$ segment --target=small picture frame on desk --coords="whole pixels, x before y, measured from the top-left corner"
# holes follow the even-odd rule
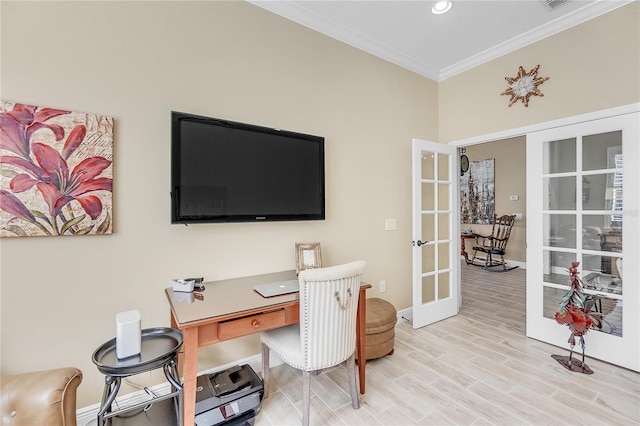
[[[311,243],[295,243],[296,251],[296,274],[299,274],[303,270],[307,269],[320,268],[322,267],[320,243],[316,242]]]

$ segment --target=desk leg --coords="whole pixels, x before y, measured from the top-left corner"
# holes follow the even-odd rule
[[[183,419],[183,426],[190,426],[194,425],[196,396],[197,368],[198,346],[198,331],[197,327],[191,327],[183,330]]]
[[[467,252],[466,251],[466,245],[465,241],[466,239],[462,234],[461,236],[461,243],[460,241],[461,247],[461,253],[460,253],[463,257],[466,263],[468,264],[470,263]]]
[[[366,356],[365,352],[366,346],[366,289],[361,288],[359,296],[357,314],[357,324],[356,333],[358,365],[359,385],[360,393],[365,394],[365,376]]]
[[[471,239],[476,239],[478,236],[475,234],[461,234],[460,239],[461,249],[461,253],[460,253],[463,257],[467,265],[468,264],[472,264],[472,262],[473,258],[470,259],[468,254],[466,250],[466,240]]]

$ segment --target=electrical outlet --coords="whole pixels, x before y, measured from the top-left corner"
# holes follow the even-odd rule
[[[379,292],[382,293],[386,291],[386,282],[385,280],[381,280],[379,283]]]
[[[385,219],[385,230],[388,231],[393,231],[397,230],[397,222],[396,218],[389,218]]]

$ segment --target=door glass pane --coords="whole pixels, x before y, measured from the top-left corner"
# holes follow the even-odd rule
[[[543,316],[546,318],[555,319],[555,313],[557,312],[563,297],[567,291],[564,289],[559,289],[545,286],[543,292]]]
[[[435,230],[435,218],[434,214],[422,214],[422,235],[420,239],[424,242],[433,241],[436,239]]]
[[[438,156],[438,180],[442,180],[446,181],[449,180],[449,165],[450,157],[449,155],[440,153]]]
[[[576,141],[575,137],[570,139],[547,142],[544,145],[544,153],[545,163],[543,169],[543,174],[551,174],[569,172],[576,172]]]
[[[613,167],[609,160],[610,153],[614,151],[621,153],[622,145],[622,131],[615,131],[613,132],[584,136],[582,142],[583,155],[582,164],[582,169],[585,171],[607,169]]]
[[[607,174],[599,174],[584,176],[582,178],[582,187],[581,191],[582,195],[582,208],[585,210],[611,210],[612,204],[612,200],[614,195],[613,190],[613,184],[615,177],[615,173],[609,173]]]
[[[601,237],[600,242],[601,246],[600,249],[605,252],[622,252],[622,235],[621,230],[615,229],[611,229],[601,234],[600,237]]]
[[[544,179],[543,204],[543,209],[550,210],[576,210],[576,177],[572,176],[566,177],[552,177]]]
[[[422,304],[432,302],[436,300],[435,291],[435,277],[436,276],[432,275],[422,277]]]
[[[449,256],[449,251],[450,247],[449,243],[438,243],[438,270],[448,269],[450,267]]]
[[[545,214],[543,222],[543,245],[551,247],[576,248],[576,216],[569,214]]]
[[[435,244],[429,244],[421,246],[422,268],[422,273],[424,273],[435,270]]]
[[[559,251],[543,250],[543,265],[542,278],[544,282],[558,284],[562,284],[568,287],[570,283],[569,280],[568,269],[572,262],[576,261],[576,254],[571,252]]]
[[[450,213],[438,213],[438,240],[446,240],[450,239]]]
[[[599,214],[592,215],[584,214],[582,219],[583,225],[583,238],[582,245],[583,249],[604,251],[607,252],[622,252],[622,222],[612,222],[612,215],[608,214],[603,215]]]
[[[438,186],[438,207],[437,205],[438,210],[450,210],[450,202],[449,191],[450,185],[447,183],[439,183]]]
[[[426,182],[421,183],[422,194],[421,195],[422,199],[422,203],[421,210],[435,210],[435,188],[434,183]]]
[[[613,174],[608,175],[606,174],[597,174],[593,175],[583,176],[581,182],[582,208],[586,210],[605,210],[606,188],[607,179],[613,179]]]
[[[620,276],[619,267],[621,267],[622,258],[604,255],[583,255],[583,274],[582,278],[586,288],[602,292],[623,295],[622,280]]]
[[[449,272],[445,272],[438,275],[438,299],[443,299],[447,298],[451,296],[450,285],[450,281]]]
[[[434,153],[427,151],[422,151],[421,156],[421,178],[426,179],[433,180],[435,176],[435,170]]]

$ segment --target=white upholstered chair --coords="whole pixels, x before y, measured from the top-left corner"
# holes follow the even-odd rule
[[[309,425],[310,397],[310,377],[312,373],[347,361],[348,376],[353,408],[359,408],[356,386],[355,363],[356,335],[356,317],[360,285],[360,277],[367,265],[363,260],[342,265],[301,271],[299,275],[300,291],[300,323],[260,333],[262,345],[262,370],[264,386],[264,399],[269,395],[269,351],[276,353],[286,364],[303,371],[303,408],[302,425]]]

